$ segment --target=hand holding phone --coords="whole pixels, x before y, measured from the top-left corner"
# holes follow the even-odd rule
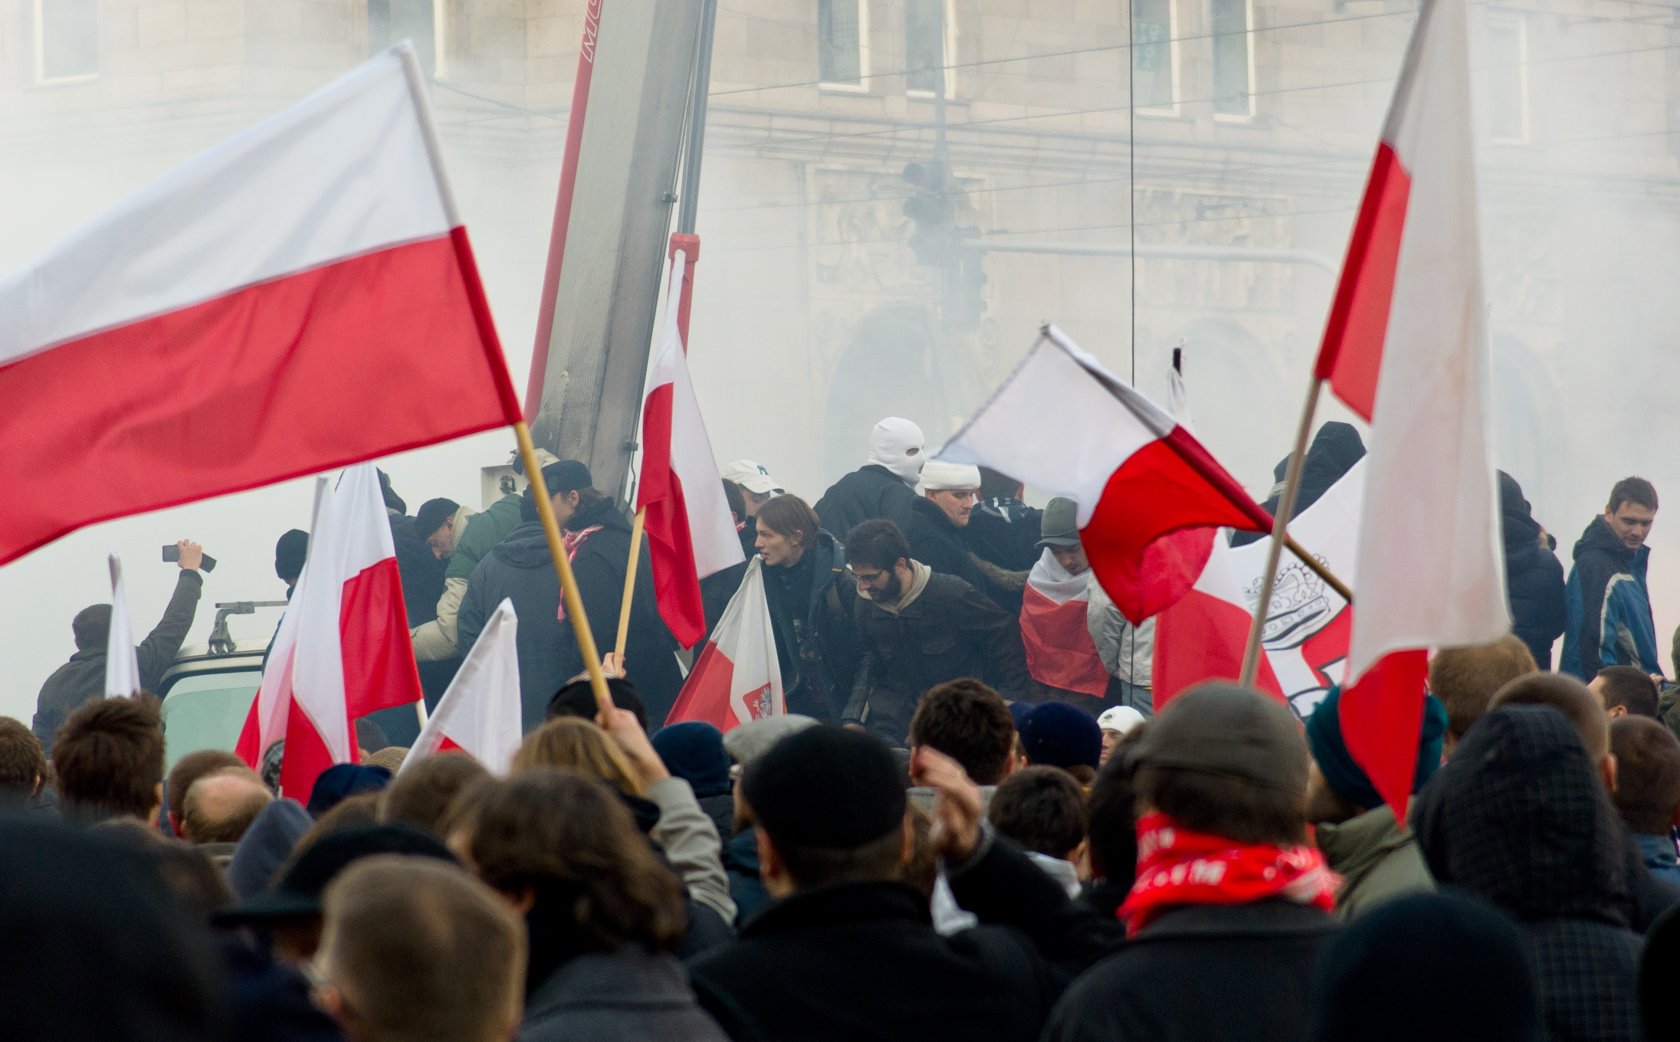
[[[207,572],[214,570],[216,563],[214,558],[204,553],[200,544],[189,540],[182,540],[178,543],[162,546],[162,560],[167,563],[178,563],[183,570],[201,570]]]

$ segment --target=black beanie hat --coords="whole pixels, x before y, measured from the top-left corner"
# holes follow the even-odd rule
[[[818,725],[784,738],[747,767],[742,780],[742,794],[758,822],[773,841],[826,850],[850,850],[883,837],[901,827],[907,805],[902,771],[887,744],[872,735],[832,725]]]
[[[416,519],[415,530],[423,539],[432,535],[450,518],[458,512],[459,504],[447,498],[439,497],[424,502],[415,515]]]

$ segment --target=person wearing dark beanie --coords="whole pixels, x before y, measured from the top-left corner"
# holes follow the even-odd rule
[[[687,721],[664,726],[652,735],[650,742],[672,775],[688,782],[700,806],[716,825],[720,837],[726,840],[732,835],[734,812],[733,783],[730,776],[731,758],[724,746],[722,733],[712,724],[700,721]]]
[[[1306,735],[1313,762],[1308,784],[1308,813],[1316,828],[1316,841],[1331,867],[1342,879],[1336,898],[1337,913],[1345,918],[1358,916],[1379,903],[1410,893],[1433,891],[1434,884],[1412,832],[1399,824],[1363,769],[1355,762],[1343,739],[1339,713],[1341,689],[1334,686],[1306,723]],[[1448,719],[1444,704],[1427,694],[1411,792],[1417,792],[1439,769]]]
[[[702,1004],[734,1039],[926,1041],[931,1038],[982,1038],[1004,1042],[1036,1042],[1067,973],[1103,954],[1093,943],[1082,947],[1093,917],[1080,914],[1057,884],[1008,841],[995,837],[981,820],[978,790],[954,761],[931,749],[921,749],[919,783],[943,786],[936,814],[948,825],[937,841],[957,898],[982,893],[1011,922],[1032,923],[1033,932],[985,925],[946,938],[933,929],[926,895],[902,880],[915,843],[901,765],[883,740],[861,731],[819,724],[782,738],[745,767],[739,797],[754,817],[763,881],[776,901],[745,923],[736,942],[692,959],[688,972]],[[1046,955],[1057,958],[1063,972],[1053,971]]]
[[[1031,709],[1020,722],[1018,731],[1029,765],[1057,767],[1071,772],[1082,785],[1088,785],[1094,780],[1102,749],[1102,731],[1093,717],[1072,705],[1060,702],[1046,702]]]
[[[1315,983],[1310,1042],[1413,1042],[1426,1038],[1436,1042],[1539,1042],[1545,1035],[1535,980],[1517,928],[1509,916],[1490,904],[1456,893],[1406,895],[1384,904],[1345,929],[1326,947]]]

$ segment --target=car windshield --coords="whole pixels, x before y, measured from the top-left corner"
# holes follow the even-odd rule
[[[166,689],[162,709],[166,743],[166,770],[187,753],[208,748],[233,750],[261,680],[261,669],[253,667],[211,673],[191,674],[178,677]]]

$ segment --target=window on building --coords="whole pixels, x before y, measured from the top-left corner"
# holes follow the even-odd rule
[[[375,54],[405,40],[411,41],[422,69],[428,77],[436,76],[438,69],[438,20],[435,0],[367,0],[369,54]]]
[[[1505,15],[1489,15],[1487,32],[1488,46],[1487,91],[1490,134],[1494,141],[1513,143],[1527,142],[1529,136],[1526,25],[1521,16]]]
[[[1252,36],[1252,0],[1211,0],[1213,71],[1213,110],[1216,116],[1247,118],[1254,114]]]
[[[818,0],[819,80],[827,85],[862,86],[862,51],[863,43],[862,0]]]
[[[47,82],[84,78],[96,75],[98,71],[98,31],[97,0],[36,0],[37,80]]]
[[[942,33],[945,0],[905,0],[905,62],[907,91],[932,94],[940,84],[940,78],[949,62]]]
[[[1133,104],[1137,110],[1176,111],[1177,46],[1174,40],[1173,0],[1132,0]]]

